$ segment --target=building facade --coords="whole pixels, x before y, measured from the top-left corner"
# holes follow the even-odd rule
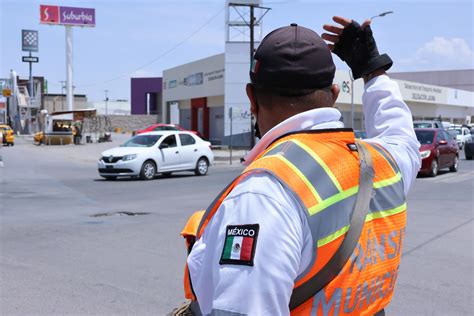
[[[430,71],[402,72],[390,73],[390,77],[397,79],[411,81],[428,84],[441,86],[456,89],[470,91],[474,92],[474,69],[466,69],[462,70],[452,70]]]
[[[131,78],[131,114],[157,115],[161,118],[162,112],[161,114],[162,92],[162,78]]]
[[[163,71],[163,92],[163,96],[162,109],[164,122],[178,124],[185,128],[198,131],[206,138],[210,140],[214,143],[220,143],[224,134],[224,111],[225,106],[224,99],[224,81],[225,71],[224,60],[225,54],[220,54],[180,66]]]
[[[250,142],[250,132],[251,120],[250,105],[244,88],[249,79],[249,66],[247,45],[235,45],[226,45],[226,52],[221,54],[169,69],[163,72],[163,122],[179,124],[186,128],[199,131],[214,144],[229,144],[232,133],[233,144],[237,146],[248,146]],[[428,120],[441,118],[452,123],[471,123],[474,112],[474,92],[411,81],[395,79],[399,86],[402,97],[412,111],[414,120]],[[364,128],[364,121],[362,111],[362,96],[364,88],[362,78],[352,82],[348,71],[337,70],[335,76],[334,83],[339,85],[341,92],[334,106],[340,110],[345,125],[359,130]],[[352,102],[354,106],[354,119],[352,119]]]
[[[56,112],[67,111],[67,98],[65,94],[60,94],[48,93],[43,95],[43,109],[47,110],[49,114]],[[86,95],[80,94],[74,94],[73,99],[73,110],[84,109],[89,108]]]

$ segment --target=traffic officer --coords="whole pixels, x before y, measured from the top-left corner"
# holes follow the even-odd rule
[[[221,192],[204,214],[197,231],[197,239],[187,260],[187,293],[193,299],[193,312],[211,315],[380,315],[392,297],[401,255],[406,216],[406,196],[420,166],[419,145],[414,132],[410,110],[403,101],[397,84],[384,73],[393,64],[387,54],[379,55],[368,20],[361,25],[349,19],[334,17],[338,25],[325,25],[322,38],[312,30],[294,24],[274,30],[263,39],[254,56],[247,92],[262,138],[245,158],[246,170]],[[368,139],[363,142],[355,140],[353,130],[342,127],[341,114],[334,106],[340,88],[333,83],[335,72],[331,51],[348,64],[355,79],[362,77],[364,81],[363,108]]]

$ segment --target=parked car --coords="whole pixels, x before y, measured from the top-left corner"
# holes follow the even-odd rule
[[[2,141],[3,145],[12,146],[14,146],[14,132],[9,125],[2,125],[4,124],[0,125],[0,132],[2,135]]]
[[[470,142],[472,138],[469,128],[462,126],[455,126],[457,127],[452,127],[448,129],[448,132],[452,131],[456,136],[456,140],[458,145],[460,149],[463,149],[465,143]]]
[[[459,149],[455,140],[450,136],[446,130],[437,128],[416,128],[415,131],[417,138],[421,145],[420,149],[420,153],[422,160],[422,166],[420,170],[420,174],[427,174],[432,177],[435,177],[440,169],[449,168],[450,171],[457,172],[458,168],[459,154]]]
[[[415,121],[413,122],[414,128],[437,128],[446,129],[450,127],[452,123],[448,122],[444,122],[436,120],[425,120],[423,121]]]
[[[166,124],[160,123],[158,124],[154,124],[144,129],[136,131],[135,135],[148,132],[157,131],[188,131],[200,137],[201,138],[203,138],[201,134],[197,131],[187,130],[180,126],[176,124]]]
[[[213,163],[214,157],[209,142],[203,140],[199,137],[191,132],[179,131],[161,131],[159,132],[149,132],[134,136],[119,147],[108,150],[102,153],[100,158],[97,164],[99,175],[108,180],[113,180],[118,177],[125,176],[139,177],[145,180],[151,180],[159,173],[167,176],[176,171],[194,171],[196,175],[202,176],[207,174],[209,166]]]

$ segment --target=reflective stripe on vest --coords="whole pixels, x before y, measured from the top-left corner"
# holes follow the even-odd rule
[[[319,271],[329,260],[338,248],[347,232],[358,189],[358,153],[351,150],[347,145],[355,143],[353,133],[346,130],[332,132],[306,131],[292,134],[279,139],[266,150],[232,183],[222,193],[207,210],[199,230],[199,236],[224,199],[242,179],[255,172],[264,172],[272,175],[299,200],[302,208],[305,212],[313,240],[311,261],[306,270],[295,279],[295,288],[302,285]],[[401,246],[404,232],[406,203],[400,171],[390,154],[379,145],[366,145],[373,159],[375,174],[370,209],[357,247],[339,275],[311,299],[291,311],[292,315],[336,315],[359,314],[373,315],[388,304],[392,296],[401,254]]]

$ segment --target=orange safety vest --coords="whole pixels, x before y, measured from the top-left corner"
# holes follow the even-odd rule
[[[352,130],[345,129],[304,131],[285,135],[275,141],[222,192],[210,206],[204,214],[197,232],[198,239],[222,202],[237,184],[250,175],[262,172],[274,177],[285,187],[297,197],[303,207],[311,231],[313,243],[313,257],[307,269],[295,279],[293,294],[321,270],[340,246],[348,229],[358,190],[359,178],[359,164],[358,153],[354,149],[355,138]],[[357,246],[339,274],[325,287],[310,299],[290,311],[292,315],[373,315],[386,307],[392,298],[401,256],[401,250],[406,221],[406,201],[401,173],[396,163],[389,153],[380,145],[364,143],[372,158],[374,171],[373,190],[368,213]],[[190,283],[185,280],[185,286],[191,294],[187,297],[195,300]]]

